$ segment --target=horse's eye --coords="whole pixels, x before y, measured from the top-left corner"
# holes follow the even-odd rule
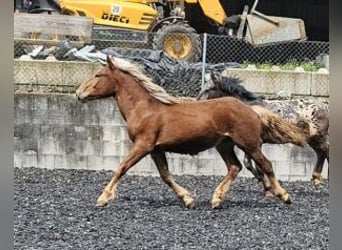
[[[102,76],[102,74],[96,74],[95,77],[97,78]]]

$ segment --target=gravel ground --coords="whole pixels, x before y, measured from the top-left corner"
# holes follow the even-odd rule
[[[264,199],[260,184],[250,178],[238,178],[233,184],[232,188],[221,209],[211,210],[209,201],[212,193],[222,176],[175,176],[176,180],[191,191],[196,200],[196,207],[193,211],[186,209],[159,177],[126,176],[120,181],[118,198],[104,208],[95,208],[94,204],[103,187],[111,177],[111,171],[63,170],[51,170],[32,168],[14,168],[14,249],[64,249],[87,249],[169,249],[296,249],[329,249],[328,237],[329,231],[329,187],[326,183],[320,192],[313,191],[310,182],[281,182],[292,195],[294,202],[291,206],[284,204],[278,199]]]

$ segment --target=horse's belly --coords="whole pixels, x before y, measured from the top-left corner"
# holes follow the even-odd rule
[[[189,154],[193,155],[208,149],[216,146],[222,139],[219,137],[213,137],[211,138],[196,138],[188,140],[178,140],[171,143],[167,143],[159,145],[156,147],[164,151],[177,153],[184,154]]]

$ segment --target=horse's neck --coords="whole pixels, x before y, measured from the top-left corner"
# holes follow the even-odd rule
[[[139,83],[134,84],[133,82],[127,82],[123,84],[124,88],[120,88],[117,92],[116,97],[115,95],[116,102],[121,113],[126,121],[128,120],[131,115],[135,115],[142,110],[146,110],[150,107],[151,103],[158,103],[158,101],[153,98]]]

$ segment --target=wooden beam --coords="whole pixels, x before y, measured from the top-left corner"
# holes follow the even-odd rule
[[[19,13],[15,13],[14,16],[14,37],[18,38],[22,37],[22,34],[33,33],[62,36],[67,36],[78,37],[84,42],[90,42],[92,33],[93,23],[93,19],[88,17],[74,16],[55,14],[39,14]]]

